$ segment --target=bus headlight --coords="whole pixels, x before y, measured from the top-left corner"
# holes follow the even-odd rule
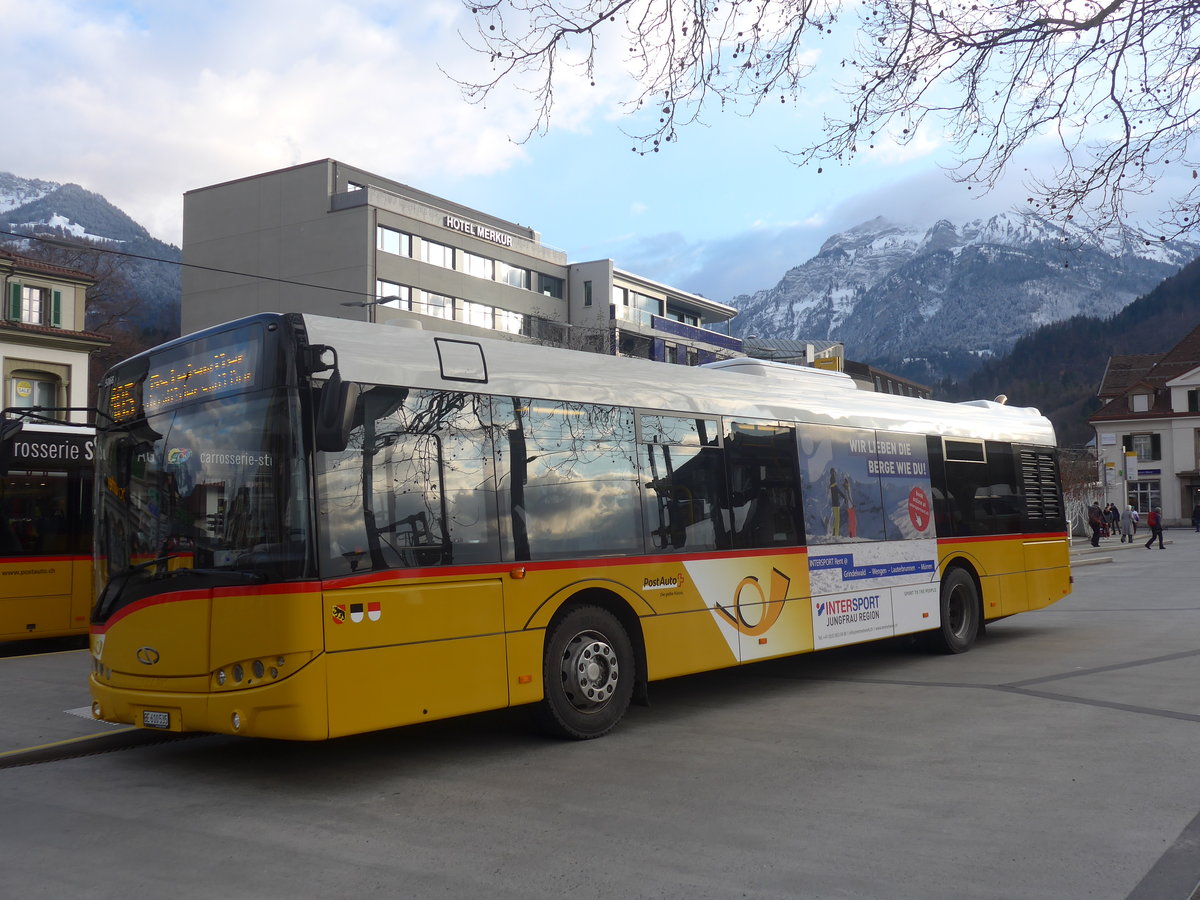
[[[213,690],[232,690],[260,686],[285,677],[289,674],[302,668],[315,655],[311,652],[301,652],[265,657],[269,662],[260,657],[229,662],[211,673]]]

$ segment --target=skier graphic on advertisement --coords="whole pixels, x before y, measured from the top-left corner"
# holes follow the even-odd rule
[[[846,519],[848,532],[848,536],[852,538],[857,537],[857,514],[853,494],[853,486],[848,475],[843,478],[843,489],[842,494],[843,500],[846,510]]]
[[[838,472],[836,468],[831,468],[829,479],[828,494],[830,510],[829,536],[839,536],[841,531],[841,510],[843,502],[842,489],[838,480]]]

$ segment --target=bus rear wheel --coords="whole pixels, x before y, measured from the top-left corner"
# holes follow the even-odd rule
[[[941,582],[940,603],[941,624],[938,630],[931,633],[931,648],[940,653],[954,654],[966,652],[973,646],[981,628],[981,604],[976,584],[970,573],[961,568],[953,568],[946,572]]]
[[[624,715],[631,700],[635,677],[634,655],[630,640],[624,628],[614,615],[599,607],[585,606],[572,609],[552,627],[546,646],[543,667],[544,698],[537,711],[539,722],[550,734],[580,740],[600,737],[612,729]]]

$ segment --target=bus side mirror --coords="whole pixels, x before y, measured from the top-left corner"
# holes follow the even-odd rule
[[[362,389],[358,384],[342,380],[335,368],[321,390],[315,418],[315,443],[317,451],[340,452],[346,450],[353,425],[354,412]]]

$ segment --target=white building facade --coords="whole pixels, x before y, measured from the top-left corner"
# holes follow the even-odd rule
[[[1105,403],[1089,420],[1096,430],[1096,443],[1106,501],[1131,504],[1143,514],[1155,507],[1161,507],[1167,526],[1191,525],[1192,510],[1200,501],[1200,326],[1163,355],[1111,356],[1098,394]]]
[[[89,390],[89,362],[92,353],[109,344],[108,338],[85,329],[86,293],[95,280],[87,274],[7,251],[0,251],[0,294],[3,298],[3,314],[0,320],[0,371],[2,375],[2,408],[87,407]],[[87,421],[85,412],[49,414],[51,418],[80,423]]]

